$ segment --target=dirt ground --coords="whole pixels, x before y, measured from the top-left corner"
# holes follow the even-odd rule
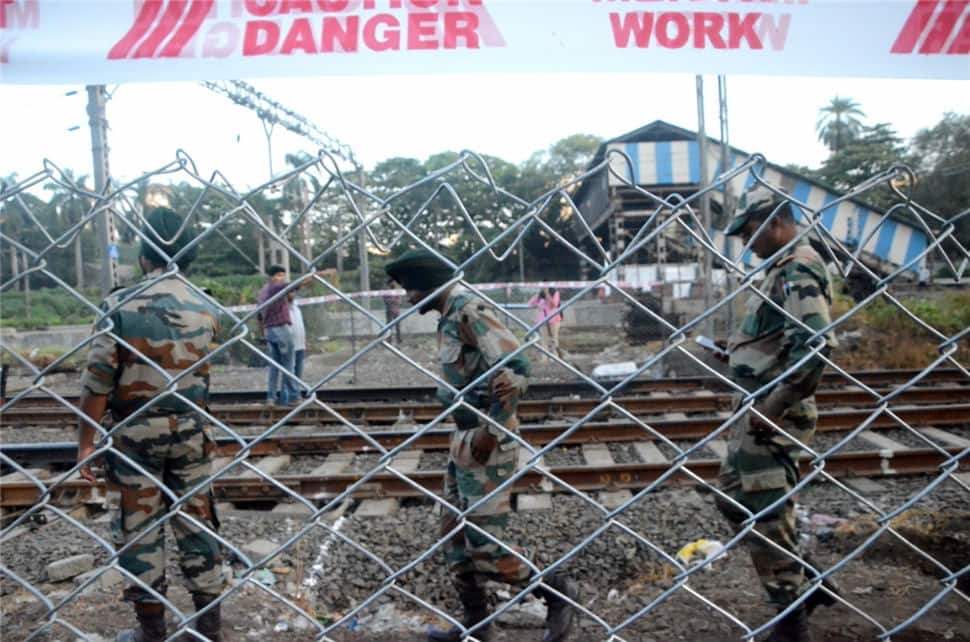
[[[331,377],[324,386],[331,387],[355,386],[368,387],[393,386],[434,386],[433,379],[384,346],[377,344],[353,362],[351,357],[369,345],[361,339],[355,343],[342,341],[313,341],[307,355],[303,379],[310,385],[315,385],[325,377]],[[659,344],[632,346],[626,343],[621,335],[582,331],[563,335],[562,340],[566,361],[584,375],[589,375],[597,364],[623,361],[645,362]],[[266,367],[254,367],[248,364],[246,356],[237,354],[230,363],[215,363],[211,369],[211,390],[216,391],[252,391],[266,389]],[[432,335],[414,335],[405,337],[399,348],[406,356],[430,372],[439,373],[436,361],[436,338]],[[532,364],[532,381],[574,381],[581,377],[533,348],[526,351]],[[78,394],[78,373],[49,374],[43,382],[46,386],[62,394]],[[16,369],[9,374],[8,395],[12,396],[33,382]],[[684,369],[684,357],[678,355],[665,359],[655,376],[670,376],[670,368],[677,375],[677,365]],[[702,356],[703,350],[690,346]],[[697,375],[702,371],[695,366]]]
[[[883,622],[912,614],[938,587],[927,577],[905,573],[888,558],[877,565],[854,565],[842,588],[856,607]],[[703,606],[700,601],[681,592],[614,640],[661,642],[669,640],[688,640],[698,642],[715,642],[744,639],[742,630],[725,617]],[[293,630],[295,617],[261,590],[246,586],[238,596],[229,600],[224,609],[224,641],[242,642],[261,638],[295,642],[316,639],[309,627],[302,631]],[[100,592],[75,600],[58,612],[60,618],[93,640],[112,639],[116,631],[132,625],[134,620],[130,609],[115,596]],[[935,605],[915,623],[892,638],[895,642],[970,641],[970,609],[964,599],[950,594]],[[877,639],[878,630],[863,617],[842,605],[818,611],[812,621],[812,631],[816,640],[836,642],[858,642]],[[753,584],[739,594],[733,584],[719,587],[706,579],[695,583],[706,598],[721,605],[737,608],[735,616],[749,623],[766,621],[772,612],[759,599]],[[44,612],[33,598],[19,594],[4,596],[2,637],[9,641],[23,640],[39,622]],[[356,632],[339,629],[328,638],[340,642],[422,642],[426,639],[421,631]],[[539,642],[542,630],[496,627],[495,642]],[[609,636],[588,618],[584,618],[573,639],[578,641],[609,640]],[[604,610],[601,605],[591,605],[598,615],[615,625],[629,615],[620,606]],[[55,624],[49,634],[39,639],[71,641],[77,636],[63,626]],[[190,599],[181,589],[173,589],[172,597],[179,608],[190,609]],[[282,618],[289,622],[287,632],[267,627]]]
[[[580,586],[580,604],[604,622],[582,615],[573,639],[577,641],[665,642],[671,640],[710,642],[745,639],[744,629],[730,618],[736,618],[754,630],[773,617],[744,549],[731,550],[709,570],[701,570],[650,611],[634,617],[675,585],[670,568],[644,559],[642,550],[623,553],[622,540],[611,539],[602,546],[585,551],[562,567]],[[875,528],[871,516],[862,515],[841,523],[834,531],[806,529],[817,565],[826,569],[849,557],[846,566],[834,575],[848,604],[819,609],[810,623],[816,640],[838,642],[874,641],[882,631],[900,625],[926,607],[927,611],[891,639],[906,642],[937,641],[970,642],[970,602],[953,590],[931,605],[942,590],[939,569],[896,537],[884,532],[859,555],[853,553],[869,540]],[[310,641],[321,633],[259,584],[248,582],[237,586],[224,605],[224,641],[239,642],[258,640]],[[323,638],[337,642],[422,642],[427,624],[440,623],[435,614],[407,595],[391,590],[376,600],[382,608],[364,610]],[[96,642],[108,639],[135,621],[129,606],[120,601],[120,583],[71,598],[57,612],[60,622],[35,639],[73,641],[79,634]],[[967,563],[970,512],[951,518],[934,509],[894,523],[896,533],[953,569]],[[24,640],[42,623],[47,610],[33,594],[4,579],[0,639],[12,642]],[[729,538],[722,524],[711,523],[705,504],[682,511],[680,501],[673,517],[658,514],[656,505],[644,514],[657,520],[656,529],[682,540],[707,523],[713,537]],[[446,578],[437,558],[428,561],[424,579],[405,574],[397,585],[429,603],[448,612]],[[422,548],[426,543],[395,523],[369,520],[343,532],[356,538],[391,527],[379,539],[401,535],[387,546]],[[541,638],[540,620],[520,616],[495,628],[494,642],[538,642]],[[288,567],[282,563],[273,570],[276,580],[273,589],[303,607],[310,603],[308,595],[288,581],[310,566]],[[228,519],[227,538],[234,532],[264,533],[282,520],[255,516],[250,510]],[[808,493],[805,506],[822,503],[839,515],[853,513],[825,486]],[[359,582],[353,573],[330,575],[325,568],[320,580],[330,592],[350,594]],[[76,588],[70,580],[58,583],[34,582],[34,586],[56,606]],[[190,612],[191,605],[170,555],[170,597],[178,609]],[[349,612],[333,610],[315,613],[326,627]],[[961,501],[960,490],[954,488],[938,507]],[[353,564],[333,550],[339,570],[352,570]],[[603,625],[619,626],[630,618],[631,622],[610,638]],[[583,534],[561,532],[567,548]],[[911,490],[895,487],[891,492],[893,504]],[[39,539],[49,524],[23,536]],[[703,599],[728,611],[722,614],[706,605]],[[702,513],[691,526],[689,512]],[[504,587],[493,586],[493,595]],[[422,523],[412,525],[420,533]]]

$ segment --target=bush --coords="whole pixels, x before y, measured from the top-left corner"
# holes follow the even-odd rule
[[[896,305],[878,297],[857,313],[851,323],[841,324],[839,331],[861,330],[862,340],[852,348],[847,347],[836,352],[836,358],[842,365],[851,369],[862,368],[922,368],[940,356],[939,345],[943,342],[939,337],[923,328]],[[933,300],[918,298],[900,299],[900,303],[921,321],[947,337],[953,336],[970,325],[970,293],[950,293]],[[970,346],[966,340],[958,345],[956,359],[966,361],[970,355]],[[833,305],[833,312],[837,311],[837,305]]]
[[[207,288],[211,293],[212,297],[225,306],[239,305],[249,303],[254,303],[259,290],[265,282],[265,277],[258,275],[233,275],[222,277],[202,277],[189,279],[200,288]]]
[[[22,329],[38,329],[55,326],[88,324],[93,322],[95,315],[89,307],[72,294],[59,288],[45,288],[31,291],[30,300],[30,313],[29,318],[24,292],[3,292],[2,297],[0,323],[2,327]],[[89,292],[84,292],[89,301],[96,301]]]

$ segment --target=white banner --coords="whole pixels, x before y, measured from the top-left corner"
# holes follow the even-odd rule
[[[964,0],[61,0],[0,0],[0,83],[94,83],[218,79],[345,74],[519,72],[669,72],[970,79],[970,2]]]

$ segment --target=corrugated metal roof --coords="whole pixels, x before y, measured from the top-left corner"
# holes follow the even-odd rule
[[[602,143],[588,167],[593,167],[602,162],[611,148],[618,148],[630,158],[630,167],[617,155],[612,162],[612,170],[636,185],[673,188],[686,193],[694,192],[700,181],[699,155],[695,132],[659,120]],[[825,207],[843,197],[843,193],[822,182],[779,165],[767,162],[764,173],[766,179],[778,184],[795,198],[815,211],[822,211],[822,225],[843,243],[861,243],[884,215],[884,211],[860,199],[847,199],[831,207]],[[927,237],[911,218],[894,212],[865,244],[865,252],[875,259],[901,266],[914,258],[926,247]],[[609,188],[627,184],[608,172],[601,172],[583,182],[573,199],[589,226],[594,229],[603,223],[613,212],[609,198]],[[730,191],[738,195],[755,180],[749,172],[730,181]],[[746,161],[751,155],[734,147],[729,147],[729,164],[734,167]],[[720,142],[708,136],[712,155],[720,155]],[[718,162],[709,163],[709,181],[718,174]],[[584,230],[577,224],[577,231],[582,237]],[[796,206],[796,219],[802,214]]]

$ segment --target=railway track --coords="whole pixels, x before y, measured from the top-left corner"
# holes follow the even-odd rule
[[[516,480],[512,491],[517,494],[534,494],[555,492],[558,480],[582,491],[639,490],[663,477],[672,484],[695,482],[695,476],[708,481],[716,480],[720,464],[720,459],[709,458],[675,462],[653,460],[634,463],[605,463],[599,458],[594,465],[556,466],[530,470]],[[273,479],[281,486],[320,505],[351,489],[349,496],[356,498],[417,497],[424,495],[422,490],[439,493],[443,482],[443,471],[410,469],[391,462],[394,473],[381,466],[377,472],[361,473],[347,472],[313,473],[302,475],[274,475]],[[889,476],[932,472],[948,459],[964,451],[966,447],[878,449],[835,453],[825,459],[824,470],[834,477]],[[252,472],[245,475],[225,475],[214,480],[213,489],[218,500],[234,502],[286,500],[286,491]],[[93,485],[77,478],[64,480],[54,477],[43,482],[52,488],[53,503],[97,502],[105,496],[103,483]],[[42,496],[38,485],[31,481],[0,481],[0,505],[6,508],[31,506]],[[801,462],[802,474],[811,473],[810,457],[803,456]],[[347,464],[346,460],[331,460],[322,465],[336,469]],[[411,456],[404,460],[416,466],[420,458]],[[970,470],[970,461],[965,461],[959,469]]]
[[[223,436],[217,439],[215,494],[226,501],[279,501],[285,489],[319,502],[353,489],[353,497],[407,497],[440,490],[443,472],[420,464],[447,449],[451,427],[426,426],[442,412],[431,387],[321,389],[316,398],[326,406],[314,405],[298,410],[261,405],[261,392],[214,393],[210,406],[215,417],[233,429],[269,426],[284,420],[288,425],[267,437]],[[633,380],[605,402],[588,383],[535,384],[519,407],[521,439],[536,449],[552,444],[550,451],[581,449],[582,465],[547,465],[542,461],[516,481],[515,493],[547,493],[555,491],[554,477],[579,490],[638,490],[661,478],[678,483],[700,478],[715,479],[726,444],[726,430],[688,456],[674,443],[692,444],[723,427],[733,405],[732,395],[717,378],[686,377],[662,380]],[[866,447],[836,452],[825,460],[825,470],[832,475],[893,475],[930,472],[970,446],[970,382],[960,370],[936,370],[921,378],[918,385],[897,392],[888,408],[877,407],[877,397],[836,373],[827,373],[816,397],[819,407],[818,435],[839,435],[866,425],[858,436]],[[0,444],[3,456],[25,468],[43,484],[54,487],[52,498],[58,502],[97,501],[104,488],[56,472],[70,469],[76,460],[76,441],[43,444]],[[25,397],[0,414],[0,421],[6,430],[42,426],[74,426],[77,413],[51,398]],[[0,478],[0,505],[6,508],[29,507],[42,496],[40,484],[5,467],[7,474]],[[919,375],[919,370],[851,373],[879,396],[890,394]],[[889,437],[902,423],[918,428],[924,443],[906,445]],[[621,443],[635,450],[638,461],[616,462],[609,451]],[[291,461],[311,461],[322,458],[308,474],[288,474],[285,468]],[[242,459],[276,479],[277,486],[238,462]],[[351,470],[357,457],[369,457],[365,472]],[[392,461],[381,463],[380,457],[392,449],[400,449]],[[801,462],[807,474],[811,466],[807,457]],[[970,469],[970,456],[960,462]]]
[[[452,428],[389,430],[356,430],[345,427],[341,430],[308,434],[281,436],[271,435],[258,440],[253,437],[234,437],[216,434],[219,454],[232,457],[247,444],[253,455],[312,455],[336,452],[362,452],[393,449],[405,443],[420,450],[447,450]],[[670,416],[665,418],[637,421],[627,418],[608,421],[588,421],[576,426],[567,422],[549,422],[522,425],[519,431],[524,441],[540,448],[556,440],[560,445],[579,445],[587,443],[698,439],[704,438],[722,426],[729,413],[713,416],[700,417]],[[970,425],[970,403],[894,407],[891,414],[881,413],[868,424],[869,431],[899,428],[898,419],[915,426],[957,427]],[[0,444],[1,452],[23,466],[71,465],[76,455],[76,441],[58,443],[36,444]],[[842,432],[854,429],[873,415],[875,408],[823,410],[819,412],[817,432]]]
[[[360,425],[384,425],[404,422],[419,423],[431,421],[442,412],[438,401],[423,402],[405,401],[380,403],[353,401],[328,401],[318,395],[325,408],[316,405],[304,408],[288,419],[288,423],[313,424],[333,423],[342,419]],[[613,403],[638,416],[678,412],[694,412],[713,413],[730,409],[733,403],[733,394],[726,392],[715,392],[702,388],[695,391],[660,389],[613,397]],[[39,399],[23,400],[0,414],[0,423],[11,427],[74,425],[77,421],[76,411],[46,397],[43,404]],[[242,401],[229,402],[222,397],[214,397],[209,404],[214,417],[230,426],[249,425],[271,425],[287,417],[294,409]],[[568,417],[584,417],[595,411],[603,402],[597,398],[549,397],[526,399],[520,402],[518,414],[523,421],[538,421]],[[893,404],[939,404],[970,397],[970,380],[936,378],[938,385],[914,387],[904,390],[894,397]],[[872,393],[857,387],[847,389],[829,388],[820,389],[815,395],[819,407],[847,407],[872,406],[876,400]],[[896,387],[879,386],[872,389],[881,396],[892,393]],[[602,418],[610,412],[598,412],[594,418]]]
[[[353,487],[354,498],[420,496],[423,488],[437,493],[441,486],[443,471],[419,469],[424,454],[447,448],[450,430],[354,432],[353,431],[284,437],[270,437],[256,441],[221,439],[214,468],[219,477],[213,484],[217,497],[227,501],[274,501],[284,498],[285,491],[234,461],[244,448],[254,464],[289,490],[320,503]],[[548,445],[581,447],[586,465],[554,466],[543,469],[572,487],[584,490],[639,489],[666,475],[672,484],[693,480],[683,466],[702,479],[715,480],[726,443],[718,437],[705,445],[718,456],[702,459],[667,458],[656,445],[667,440],[701,439],[723,425],[724,417],[666,419],[649,422],[650,431],[635,421],[587,422],[574,427],[567,423],[523,425],[519,431],[524,441],[537,448]],[[946,460],[970,448],[970,439],[940,428],[970,426],[970,404],[945,404],[924,406],[900,406],[871,420],[873,410],[843,409],[819,412],[819,434],[848,432],[870,419],[865,430],[857,436],[869,445],[868,449],[838,452],[825,459],[825,471],[835,476],[886,476],[932,472]],[[76,451],[75,443],[3,446],[2,453],[26,467],[41,465],[72,465]],[[38,484],[15,474],[0,479],[0,506],[25,507],[35,503],[42,494]],[[56,484],[55,501],[96,501],[103,489],[80,480],[49,475],[44,484]],[[395,473],[379,465],[377,473],[348,472],[355,457],[362,454],[372,457],[398,447],[403,448],[390,463]],[[533,469],[517,480],[514,490],[519,493],[553,492],[555,484],[544,472]],[[917,428],[926,440],[926,447],[908,447],[883,434],[900,426],[897,419]],[[276,474],[293,458],[325,454],[326,460],[307,475]],[[639,463],[618,463],[612,459],[606,444],[630,443],[638,454]],[[960,467],[970,469],[970,457],[963,457]],[[805,474],[811,470],[807,456],[802,461]],[[523,448],[524,459],[531,455]]]

